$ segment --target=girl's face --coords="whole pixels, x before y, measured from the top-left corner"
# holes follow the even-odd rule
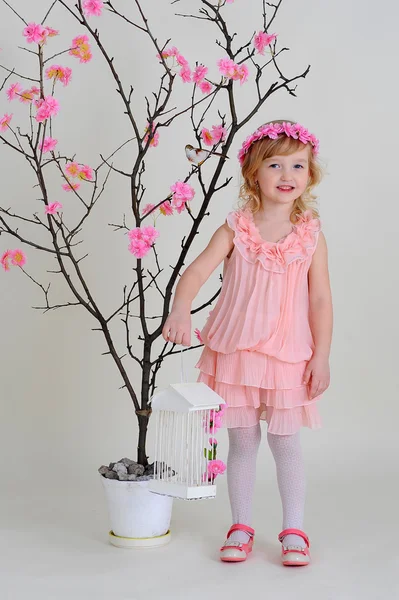
[[[261,194],[262,201],[266,201],[278,204],[289,204],[294,202],[305,190],[307,186],[309,177],[309,149],[307,145],[304,148],[290,155],[286,156],[277,155],[264,160],[254,176],[258,182]]]

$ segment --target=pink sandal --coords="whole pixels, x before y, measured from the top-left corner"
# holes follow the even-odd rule
[[[285,529],[279,534],[278,538],[282,545],[282,553],[281,555],[283,566],[307,566],[310,562],[310,550],[309,552],[310,545],[308,536],[303,531],[296,529]],[[304,550],[301,546],[292,545],[284,546],[283,541],[284,537],[289,534],[296,534],[304,539],[306,546]]]
[[[248,555],[252,550],[255,531],[251,527],[241,524],[234,524],[228,532],[226,541],[220,549],[220,560],[227,562],[241,562],[246,560]],[[234,541],[229,541],[228,538],[234,531],[243,531],[249,535],[249,541],[245,543]]]

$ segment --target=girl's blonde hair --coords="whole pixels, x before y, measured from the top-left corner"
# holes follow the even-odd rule
[[[280,155],[287,156],[301,150],[305,145],[299,139],[295,139],[281,134],[278,138],[272,139],[265,137],[253,143],[245,156],[242,166],[242,170],[243,182],[240,187],[239,198],[239,207],[242,209],[248,209],[253,213],[258,212],[261,206],[261,202],[259,190],[255,182],[255,174],[263,161],[271,156]],[[323,173],[322,167],[318,160],[312,151],[310,144],[306,144],[309,148],[309,177],[308,184],[304,193],[295,200],[290,218],[294,224],[298,215],[307,210],[312,210],[314,217],[319,217],[319,212],[315,206],[316,196],[312,194],[312,189],[318,185],[322,179]],[[290,123],[294,125],[295,123],[291,121],[272,121],[269,123]]]

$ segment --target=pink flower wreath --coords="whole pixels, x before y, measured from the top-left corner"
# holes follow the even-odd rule
[[[265,137],[275,139],[282,134],[295,139],[299,139],[304,144],[310,143],[312,145],[313,153],[317,155],[319,148],[319,140],[304,127],[298,123],[294,124],[285,122],[281,123],[272,123],[261,126],[252,134],[246,138],[238,154],[238,159],[241,165],[243,164],[246,154],[253,143]]]

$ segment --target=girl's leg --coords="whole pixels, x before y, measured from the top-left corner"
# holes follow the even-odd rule
[[[278,484],[282,503],[283,513],[283,524],[282,529],[293,528],[303,530],[303,526],[306,486],[305,474],[300,441],[300,431],[292,435],[276,435],[268,432],[267,439],[275,460]],[[305,547],[304,540],[299,536],[291,534],[284,537],[284,546],[293,545]]]
[[[256,473],[256,460],[261,438],[261,430],[259,423],[253,427],[241,428],[228,428],[229,442],[229,449],[227,461],[227,478],[229,495],[233,520],[232,524],[239,523],[251,526],[252,516],[252,504]],[[237,531],[231,534],[228,540],[246,543],[248,542],[249,537],[245,532]]]

